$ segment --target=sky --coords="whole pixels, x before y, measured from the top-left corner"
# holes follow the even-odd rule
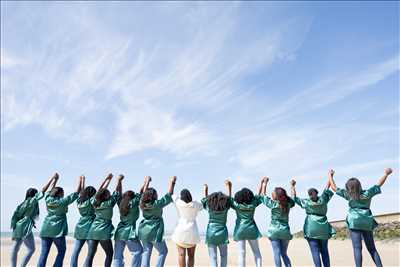
[[[394,172],[372,203],[373,213],[399,212],[399,2],[214,2],[210,3],[196,2],[2,2],[1,9],[1,231],[8,231],[13,210],[24,198],[26,189],[30,187],[42,188],[46,181],[56,171],[60,173],[59,185],[69,194],[75,190],[79,175],[84,174],[87,178],[86,184],[98,187],[107,173],[125,174],[123,189],[139,190],[145,175],[150,175],[160,196],[167,192],[169,177],[177,175],[176,193],[187,187],[196,199],[202,199],[202,184],[208,183],[210,192],[223,190],[226,177],[232,179],[234,192],[245,186],[256,191],[262,176],[271,178],[268,194],[278,185],[289,189],[289,181],[295,177],[299,196],[306,197],[307,188],[314,187],[321,191],[326,183],[328,170],[335,169],[337,185],[342,187],[349,177],[359,177],[365,189],[374,185],[382,175],[385,167],[392,167]],[[328,218],[332,220],[345,219],[348,203],[336,196],[329,204]],[[301,229],[306,212],[296,206],[289,215],[293,233]],[[256,222],[264,234],[270,221],[270,211],[263,205],[256,210]],[[176,223],[176,209],[171,205],[165,208],[164,217],[167,231],[172,231]],[[79,217],[76,205],[71,204],[68,214],[69,227],[72,231]],[[207,213],[202,212],[198,219],[200,231],[206,231]],[[227,229],[232,233],[236,215],[230,210]],[[40,225],[46,213],[44,201],[41,201]],[[113,219],[116,225],[119,216],[116,206]],[[115,180],[109,187],[114,190]]]

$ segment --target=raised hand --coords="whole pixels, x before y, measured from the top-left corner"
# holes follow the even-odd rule
[[[109,173],[106,178],[107,180],[111,180],[113,178],[113,174],[111,173]]]
[[[178,176],[173,176],[170,178],[170,182],[174,184],[176,183],[177,177]]]
[[[393,171],[391,168],[386,168],[384,171],[384,172],[386,175],[390,175]]]
[[[203,187],[207,189],[208,189],[208,184],[204,184]]]
[[[153,179],[149,176],[145,176],[145,182],[150,183],[152,180]]]
[[[57,180],[59,179],[59,174],[56,172],[53,177],[56,181]]]
[[[297,182],[293,179],[290,181],[290,185],[293,187],[295,187],[296,183]]]
[[[124,175],[122,174],[118,175],[118,176],[117,180],[120,181],[122,181],[124,179]]]
[[[232,182],[228,179],[227,178],[224,182],[225,185],[229,187],[232,187]]]
[[[328,173],[329,176],[333,177],[335,173],[336,172],[332,169],[330,169]]]
[[[270,178],[265,176],[266,177],[263,177],[262,181],[267,184],[269,182]]]

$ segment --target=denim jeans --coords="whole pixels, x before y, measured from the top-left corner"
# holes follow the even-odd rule
[[[113,265],[116,267],[122,267],[125,265],[124,262],[124,255],[125,246],[127,246],[129,251],[130,251],[132,256],[132,260],[131,267],[140,267],[141,263],[141,259],[143,250],[141,243],[137,240],[115,240],[115,245],[114,260]]]
[[[74,249],[71,258],[70,266],[72,267],[76,267],[78,266],[78,262],[79,254],[82,248],[86,241],[87,240],[82,240],[76,239],[75,242]]]
[[[261,267],[262,265],[262,258],[259,247],[258,240],[256,239],[254,240],[247,240],[252,250],[255,260],[256,267]],[[237,241],[238,246],[239,264],[240,267],[245,267],[246,265],[246,240],[239,240],[241,241]]]
[[[363,238],[368,251],[377,267],[381,267],[382,263],[379,255],[376,249],[372,231],[356,230],[350,230],[350,234],[352,242],[353,248],[354,258],[356,267],[361,267],[362,265],[362,240]]]
[[[272,245],[274,257],[275,266],[277,267],[281,267],[281,257],[286,267],[291,267],[291,262],[287,254],[288,244],[289,244],[289,240],[284,240],[279,239],[275,240],[270,240]]]
[[[11,260],[11,265],[12,267],[16,267],[17,265],[17,256],[21,246],[23,242],[28,250],[28,251],[23,260],[21,266],[25,267],[28,263],[35,250],[35,243],[34,238],[32,233],[31,233],[24,239],[22,239],[14,240],[13,245]]]
[[[211,266],[214,267],[218,267],[218,263],[217,248],[219,249],[221,261],[220,263],[220,267],[226,267],[227,265],[227,244],[215,245],[210,245],[209,243],[208,248],[209,255],[211,262]]]
[[[317,267],[321,267],[321,259],[322,257],[323,266],[326,267],[330,267],[330,260],[328,248],[328,240],[312,239],[307,239],[307,240],[309,244],[314,264]]]
[[[150,267],[150,262],[153,246],[155,247],[155,248],[159,253],[158,261],[157,262],[156,267],[163,267],[165,263],[166,257],[168,253],[168,249],[166,244],[165,241],[161,241],[163,242],[150,242],[142,243],[143,247],[142,260],[141,266],[144,267]]]
[[[63,262],[66,250],[66,241],[65,236],[61,236],[63,237],[53,238],[41,237],[41,252],[37,267],[45,267],[46,265],[47,260],[49,252],[53,243],[54,243],[56,247],[58,252],[55,260],[54,267],[61,267],[63,266]]]
[[[88,240],[88,254],[84,264],[85,267],[92,267],[93,263],[93,260],[96,253],[99,242],[106,255],[106,257],[104,265],[106,267],[110,267],[112,262],[113,252],[113,247],[111,239],[107,239],[109,240]]]

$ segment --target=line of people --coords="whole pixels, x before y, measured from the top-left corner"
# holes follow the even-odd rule
[[[237,244],[239,253],[238,266],[245,266],[246,250],[246,241],[250,245],[257,267],[262,266],[262,257],[257,240],[262,236],[254,219],[255,210],[261,203],[271,209],[271,222],[268,228],[267,236],[271,242],[274,258],[275,266],[292,266],[287,251],[289,242],[292,238],[289,225],[289,212],[296,204],[305,210],[304,238],[308,241],[313,261],[315,266],[330,266],[328,241],[335,233],[327,218],[327,206],[334,193],[348,201],[349,209],[346,219],[353,245],[355,266],[362,266],[361,240],[363,240],[376,266],[383,266],[374,242],[373,230],[377,225],[370,209],[371,198],[381,192],[381,187],[393,170],[387,167],[377,184],[364,191],[358,178],[350,178],[343,189],[337,187],[334,180],[334,171],[330,169],[327,184],[321,195],[314,187],[308,190],[308,198],[298,198],[296,190],[296,180],[291,181],[291,198],[283,187],[275,187],[270,198],[266,193],[269,178],[265,177],[261,180],[257,194],[246,188],[239,189],[232,198],[232,184],[229,180],[225,181],[227,193],[215,192],[209,194],[207,184],[204,185],[204,197],[200,202],[193,200],[189,190],[183,189],[179,196],[174,194],[176,175],[170,179],[168,192],[159,199],[156,189],[149,187],[152,180],[150,176],[145,177],[143,185],[137,193],[129,190],[122,194],[123,175],[118,176],[115,191],[112,193],[107,189],[114,175],[109,174],[101,184],[98,190],[91,186],[85,186],[85,176],[80,177],[76,191],[65,197],[63,187],[56,186],[59,179],[57,172],[47,183],[40,192],[32,187],[27,190],[25,199],[16,209],[11,219],[12,237],[14,245],[11,257],[12,267],[17,266],[17,254],[23,242],[29,251],[22,261],[21,266],[26,266],[35,250],[35,244],[32,230],[39,215],[38,201],[44,197],[47,209],[47,213],[40,231],[41,243],[41,252],[37,267],[45,267],[52,243],[56,246],[58,252],[53,266],[63,266],[66,249],[66,241],[65,237],[68,233],[67,214],[69,205],[76,201],[80,216],[74,232],[75,243],[71,259],[71,267],[78,266],[78,257],[83,246],[86,242],[89,250],[84,263],[85,267],[91,267],[99,244],[107,255],[103,266],[124,266],[124,251],[126,246],[132,255],[131,267],[149,267],[153,248],[157,250],[159,254],[156,267],[164,266],[168,251],[164,236],[163,208],[173,202],[176,206],[179,219],[171,238],[176,244],[179,252],[178,266],[194,266],[196,245],[201,242],[196,219],[199,212],[205,208],[209,216],[205,240],[208,247],[211,267],[227,267],[228,251],[228,230],[226,225],[229,208],[236,212],[236,220],[233,237]],[[115,205],[119,206],[120,220],[115,230],[112,223],[113,210]],[[141,209],[143,218],[136,227]]]

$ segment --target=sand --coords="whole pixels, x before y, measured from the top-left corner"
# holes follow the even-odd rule
[[[353,253],[350,240],[341,241],[337,240],[331,240],[329,246],[332,266],[354,266],[353,257]],[[303,239],[293,239],[289,245],[288,255],[291,259],[293,266],[313,266],[311,256],[307,242]],[[381,256],[384,266],[400,266],[399,254],[400,248],[400,241],[393,241],[387,242],[377,241],[376,245]],[[1,266],[10,266],[10,257],[12,246],[12,241],[8,238],[1,238]],[[260,247],[263,258],[263,266],[273,266],[272,250],[268,239],[264,238],[260,240]],[[200,244],[197,248],[195,266],[209,266],[209,260],[207,248],[204,244]],[[174,243],[168,241],[169,253],[167,257],[166,266],[177,266],[177,250]],[[228,254],[228,266],[237,266],[237,251],[235,242],[231,241],[229,245]],[[67,238],[67,250],[64,262],[64,266],[68,266],[73,248],[74,239]],[[100,247],[100,245],[94,261],[94,266],[103,266],[105,255]],[[30,262],[31,266],[35,266],[39,257],[40,251],[40,239],[36,237],[36,250]],[[366,249],[363,249],[364,266],[374,266]],[[46,265],[51,266],[54,261],[56,253],[55,247],[53,245]],[[254,266],[252,254],[249,246],[247,246],[247,266]],[[85,245],[79,258],[79,266],[82,266],[87,250]],[[126,249],[125,254],[125,265],[129,266],[131,257]],[[157,252],[153,250],[152,262],[153,267],[157,256]],[[23,245],[20,251],[20,260],[25,252]]]

